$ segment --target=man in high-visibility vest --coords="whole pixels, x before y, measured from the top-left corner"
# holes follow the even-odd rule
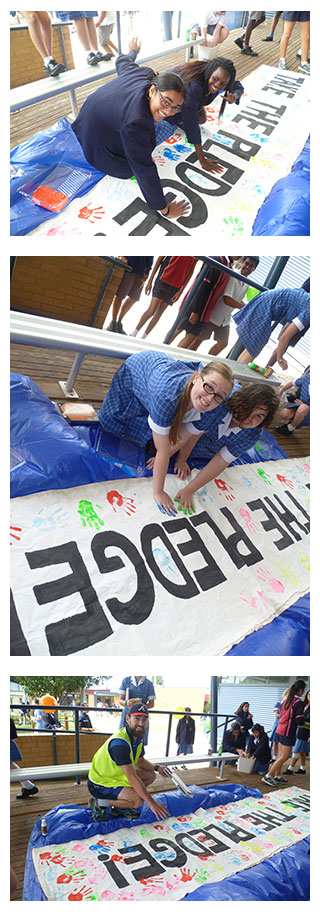
[[[154,780],[156,775],[154,766],[145,759],[143,742],[149,715],[147,707],[141,701],[130,705],[126,719],[126,725],[109,738],[94,755],[88,777],[88,788],[91,795],[89,802],[94,820],[101,821],[120,816],[133,818],[140,815],[140,808],[145,800],[158,820],[165,818],[169,813],[163,805],[152,798],[147,788]],[[166,775],[160,770],[161,775]]]

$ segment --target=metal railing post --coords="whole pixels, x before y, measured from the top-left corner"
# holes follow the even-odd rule
[[[172,712],[170,712],[168,720],[168,727],[167,736],[166,747],[165,756],[169,755],[170,744],[170,740],[172,727],[172,720],[173,716]]]
[[[80,738],[79,715],[79,707],[74,707],[75,721],[75,743],[76,759],[76,763],[80,763]],[[80,775],[76,775],[76,785],[81,785]]]

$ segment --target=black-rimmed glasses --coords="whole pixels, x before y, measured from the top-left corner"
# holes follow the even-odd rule
[[[206,393],[212,397],[214,397],[217,402],[219,404],[224,402],[225,398],[225,397],[215,392],[215,389],[207,382],[205,380],[202,374],[200,372],[200,376],[201,378],[203,383],[203,387]]]

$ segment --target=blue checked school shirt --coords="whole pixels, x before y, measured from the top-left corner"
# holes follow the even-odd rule
[[[206,431],[200,438],[191,453],[188,462],[194,462],[196,465],[196,460],[203,459],[209,461],[219,452],[224,460],[229,464],[248,450],[259,440],[260,428],[243,429],[236,427],[230,427],[232,415],[225,405],[221,405],[211,416],[211,412],[206,413],[207,421]]]
[[[237,333],[244,346],[253,357],[257,356],[268,342],[272,327],[275,322],[284,324],[288,322],[294,322],[300,331],[307,330],[310,324],[310,294],[301,289],[275,289],[260,294],[254,298],[250,302],[237,312],[236,319]]]

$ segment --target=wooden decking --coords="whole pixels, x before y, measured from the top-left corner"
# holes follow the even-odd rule
[[[234,43],[234,39],[240,35],[242,30],[235,30],[222,45],[218,47],[218,55],[229,58],[234,62],[239,80],[243,79],[262,64],[268,64],[274,67],[278,65],[279,57],[279,40],[282,29],[281,21],[277,27],[273,43],[264,43],[260,40],[270,31],[270,19],[252,33],[251,47],[258,52],[258,57],[251,57],[241,54],[240,50]],[[44,103],[36,104],[11,115],[11,149],[33,135],[37,131],[47,128],[64,116],[72,117],[69,94],[65,93]],[[300,30],[296,24],[288,46],[287,57],[287,69],[297,71],[300,63],[296,55],[300,47]],[[186,52],[182,51],[173,55],[167,55],[150,62],[150,66],[161,72],[176,64],[184,63]],[[89,95],[105,83],[104,79],[90,86],[83,87],[76,91],[77,104],[80,107]]]
[[[18,886],[12,898],[13,901],[21,901],[26,852],[31,832],[36,821],[57,805],[88,805],[88,790],[85,782],[78,786],[72,782],[59,780],[39,784],[39,794],[24,800],[16,800],[16,795],[20,790],[19,784],[11,784],[10,800],[11,804],[11,864],[18,878]],[[187,785],[195,784],[201,786],[220,784],[217,780],[218,771],[216,767],[198,768],[190,768],[185,771],[178,772]],[[263,793],[270,792],[269,787],[261,781],[261,777],[257,775],[239,774],[233,765],[225,766],[225,782],[241,784],[253,788],[257,788]],[[288,785],[295,785],[304,790],[309,790],[310,785],[309,762],[307,762],[307,770],[305,776],[300,775],[288,776]],[[150,791],[154,794],[171,790],[175,788],[171,782],[157,775],[155,783],[150,787]]]

